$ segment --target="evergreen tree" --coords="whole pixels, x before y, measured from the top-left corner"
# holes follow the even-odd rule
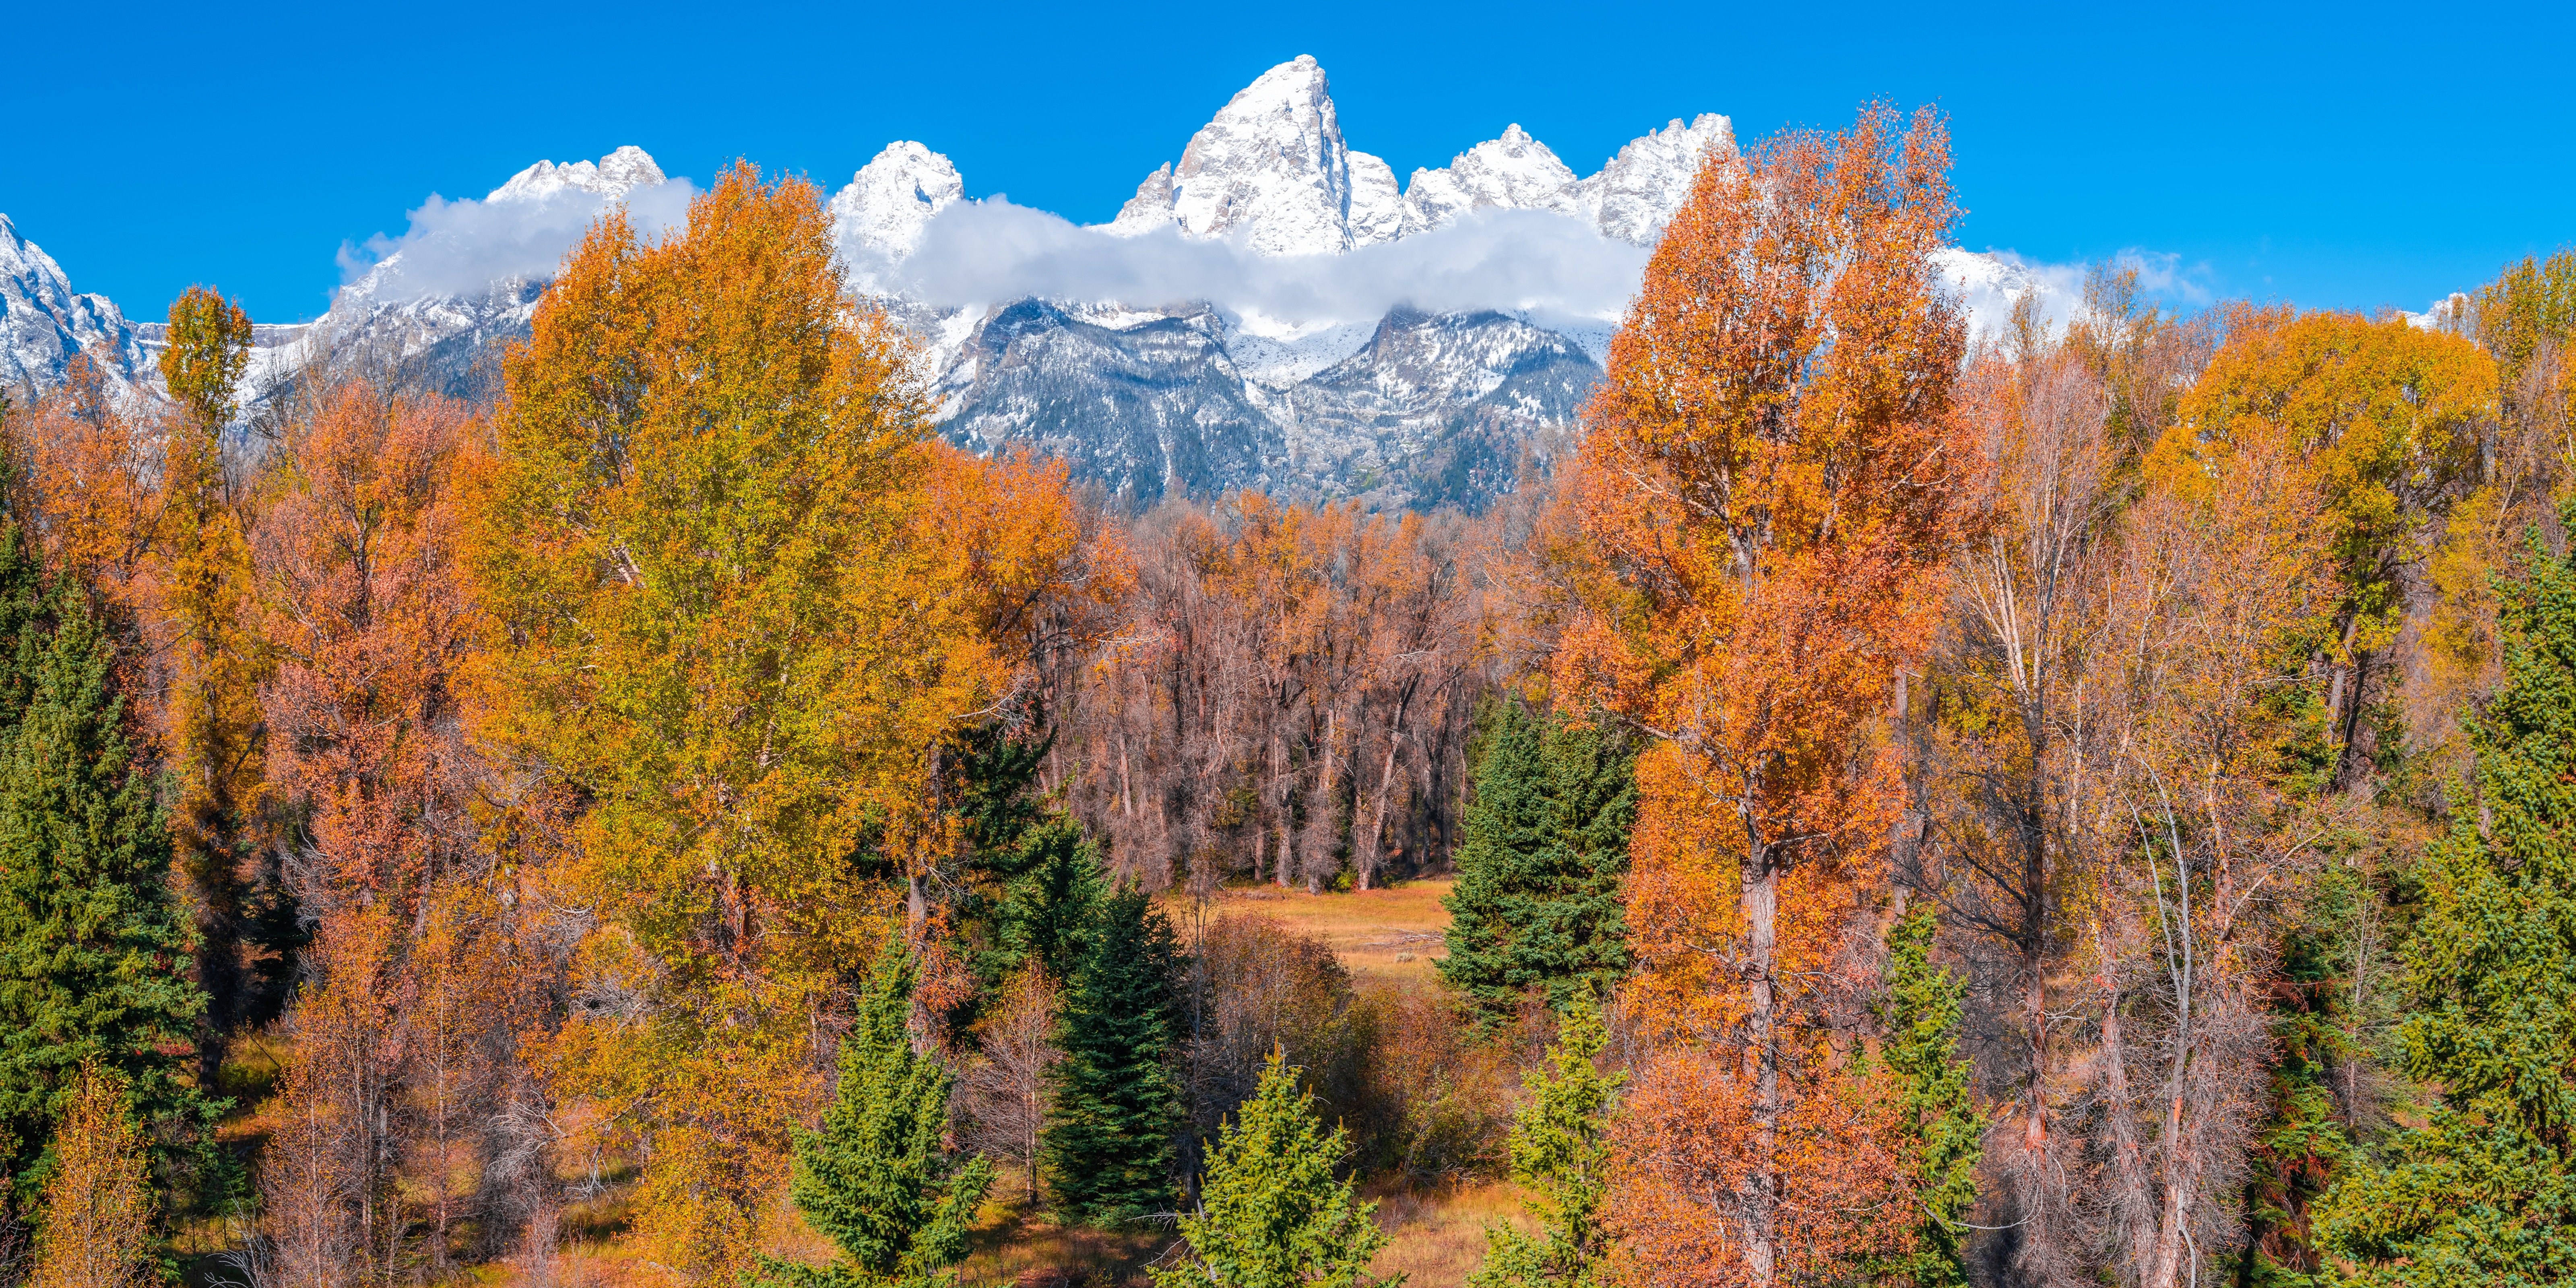
[[[1470,1288],[1590,1288],[1599,1283],[1609,1243],[1601,1221],[1611,1152],[1606,1134],[1612,1099],[1624,1078],[1602,1075],[1592,1063],[1608,1037],[1598,1009],[1589,998],[1578,998],[1562,1016],[1559,1040],[1548,1052],[1554,1073],[1536,1072],[1528,1080],[1529,1097],[1510,1134],[1513,1178],[1535,1194],[1528,1208],[1542,1226],[1538,1239],[1506,1226],[1489,1227],[1485,1264],[1468,1280]]]
[[[2476,728],[2477,802],[2420,861],[2425,902],[2403,953],[2416,1006],[2398,1031],[2407,1074],[2440,1092],[2425,1125],[2398,1132],[2375,1158],[2356,1160],[2321,1205],[2319,1228],[2328,1253],[2361,1264],[2353,1282],[2385,1285],[2486,1284],[2538,1285],[2576,1282],[2576,840],[2576,561],[2535,552],[2529,583],[2504,589],[2505,683]]]
[[[1534,714],[1509,701],[1501,707],[1490,744],[1475,774],[1476,799],[1467,811],[1455,885],[1444,903],[1454,915],[1447,933],[1448,956],[1437,964],[1443,978],[1466,994],[1482,1025],[1509,1019],[1529,991],[1539,989],[1560,1010],[1578,990],[1598,993],[1627,968],[1626,926],[1617,893],[1636,811],[1632,750],[1624,737],[1597,721],[1570,721],[1557,714]]]
[[[1036,791],[1036,771],[1051,743],[1051,735],[1013,737],[997,725],[966,733],[959,749],[961,792],[958,812],[972,850],[972,869],[985,880],[968,903],[964,922],[981,940],[973,955],[978,975],[991,987],[1034,960],[1053,978],[1065,979],[1074,971],[1084,928],[1104,891],[1103,866],[1098,848],[1063,804]]]
[[[837,1091],[818,1131],[798,1133],[794,1147],[796,1166],[789,1194],[809,1223],[833,1240],[843,1256],[826,1269],[763,1259],[772,1281],[812,1288],[929,1284],[963,1257],[965,1235],[995,1175],[991,1162],[980,1155],[958,1166],[941,1151],[952,1078],[938,1062],[915,1050],[908,1027],[917,972],[915,957],[902,941],[891,939],[875,965],[856,1021],[841,1043]]]
[[[1179,1227],[1193,1254],[1185,1265],[1152,1271],[1157,1288],[1296,1288],[1319,1284],[1359,1286],[1401,1281],[1379,1281],[1367,1274],[1369,1263],[1388,1241],[1374,1221],[1375,1204],[1357,1202],[1352,1181],[1334,1179],[1334,1164],[1347,1152],[1346,1133],[1337,1127],[1327,1135],[1313,1110],[1311,1097],[1300,1093],[1282,1054],[1275,1051],[1265,1066],[1257,1091],[1221,1133],[1203,1182],[1201,1211],[1182,1215]]]
[[[1108,895],[1099,903],[1085,953],[1067,986],[1058,1043],[1063,1055],[1049,1073],[1055,1090],[1043,1144],[1054,1201],[1075,1220],[1114,1222],[1169,1211],[1173,1204],[1174,1134],[1181,1117],[1180,1093],[1171,1065],[1177,1030],[1174,1008],[1180,956],[1169,923],[1143,891],[1126,887]]]
[[[1964,1288],[1968,1282],[1962,1253],[1963,1219],[1972,1206],[1984,1124],[1971,1099],[1969,1066],[1956,1052],[1966,984],[1929,957],[1938,921],[1927,904],[1898,920],[1891,933],[1881,1019],[1885,1033],[1883,1058],[1902,1088],[1902,1106],[1911,1132],[1908,1164],[1921,1217],[1913,1253],[1879,1269],[1917,1288]]]
[[[0,1133],[21,1143],[6,1171],[33,1182],[24,1153],[44,1142],[73,1097],[79,1068],[88,1061],[124,1079],[136,1112],[163,1148],[203,1143],[217,1109],[183,1075],[184,1061],[170,1053],[189,1039],[206,997],[185,975],[192,942],[170,886],[171,845],[149,778],[135,765],[122,731],[123,701],[113,688],[113,648],[74,586],[43,591],[13,530],[0,538],[1,629],[15,628],[8,674],[0,685],[11,718],[0,740]]]

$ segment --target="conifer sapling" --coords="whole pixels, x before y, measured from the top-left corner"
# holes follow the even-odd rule
[[[1255,1095],[1222,1130],[1203,1181],[1200,1211],[1181,1215],[1179,1226],[1192,1254],[1183,1265],[1152,1270],[1157,1288],[1304,1288],[1308,1285],[1377,1286],[1402,1282],[1371,1277],[1367,1267],[1388,1240],[1373,1220],[1376,1204],[1357,1201],[1352,1181],[1335,1179],[1334,1166],[1347,1152],[1347,1133],[1338,1127],[1327,1134],[1281,1053],[1274,1050],[1264,1069]]]
[[[1548,1052],[1553,1071],[1535,1071],[1528,1079],[1529,1098],[1512,1129],[1510,1147],[1514,1180],[1534,1193],[1528,1209],[1542,1224],[1537,1239],[1507,1226],[1489,1227],[1486,1260],[1468,1282],[1471,1288],[1589,1288],[1599,1282],[1609,1243],[1601,1220],[1610,1156],[1607,1129],[1612,1102],[1623,1077],[1601,1074],[1592,1063],[1608,1038],[1600,1013],[1589,998],[1578,998],[1562,1015],[1558,1042]]]
[[[832,1240],[843,1255],[829,1267],[817,1268],[763,1258],[769,1282],[815,1288],[933,1284],[965,1255],[964,1238],[994,1178],[993,1164],[979,1156],[958,1165],[943,1150],[951,1078],[938,1063],[915,1050],[908,1027],[918,966],[909,946],[894,938],[880,954],[856,1022],[842,1040],[836,1094],[818,1131],[798,1133],[790,1195],[808,1222]]]

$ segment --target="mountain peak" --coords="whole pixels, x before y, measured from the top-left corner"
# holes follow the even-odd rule
[[[597,162],[581,161],[560,165],[543,159],[521,171],[486,196],[487,201],[542,201],[569,190],[620,198],[635,189],[663,183],[666,177],[652,157],[636,145],[621,146]]]
[[[948,157],[907,139],[890,144],[854,174],[852,181],[831,199],[829,210],[835,225],[835,239],[844,246],[861,249],[889,259],[899,259],[916,249],[932,217],[963,198],[962,176]]]
[[[5,214],[0,214],[0,390],[19,385],[42,391],[59,385],[67,378],[73,358],[86,351],[100,361],[110,387],[122,393],[147,375],[132,328],[115,305],[102,295],[75,293],[58,263],[23,236]]]
[[[1190,236],[1239,236],[1252,249],[1265,254],[1337,253],[1351,248],[1354,193],[1352,155],[1343,137],[1324,71],[1310,55],[1271,68],[1234,96],[1190,141],[1171,175],[1170,219]],[[1357,193],[1364,224],[1385,195],[1367,174]],[[1133,228],[1151,212],[1127,219],[1121,221]]]

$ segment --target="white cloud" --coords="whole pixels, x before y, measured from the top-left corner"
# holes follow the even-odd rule
[[[1265,256],[1233,241],[1189,239],[1173,228],[1134,236],[1115,235],[999,199],[953,205],[929,221],[917,251],[893,264],[854,251],[854,276],[872,289],[946,306],[990,304],[1032,296],[1148,308],[1193,301],[1298,323],[1375,319],[1397,304],[1438,312],[1489,308],[1590,318],[1615,318],[1624,310],[1642,275],[1649,251],[1602,237],[1583,222],[1542,211],[1475,211],[1442,228],[1340,255]]]
[[[474,295],[490,290],[496,281],[550,278],[598,214],[620,198],[614,194],[564,186],[535,197],[448,200],[435,195],[409,215],[409,228],[397,238],[378,233],[359,248],[344,245],[338,256],[345,282],[372,298],[388,303],[435,295]],[[648,237],[684,223],[688,204],[697,191],[687,179],[677,179],[635,188],[622,196],[640,233]]]
[[[2042,322],[2062,330],[2083,308],[2085,283],[2094,264],[2086,262],[2053,263],[2025,258],[2010,250],[1975,252],[1954,248],[1939,253],[1939,265],[1957,290],[1974,338],[1996,338],[2009,330],[2013,311],[2022,296],[2036,291],[2036,310]],[[2189,312],[2214,302],[2207,263],[2184,266],[2179,255],[2126,248],[2109,257],[2109,268],[2136,271],[2138,292],[2148,300]]]

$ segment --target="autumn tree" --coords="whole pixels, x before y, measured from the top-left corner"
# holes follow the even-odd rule
[[[1135,588],[1124,629],[1057,702],[1058,783],[1121,873],[1156,888],[1179,879],[1208,883],[1230,873],[1312,890],[1343,879],[1362,888],[1425,865],[1454,845],[1467,724],[1484,685],[1476,634],[1480,599],[1463,554],[1466,524],[1456,516],[1364,515],[1356,503],[1311,508],[1247,491],[1210,507],[1170,501],[1137,521],[1130,536]]]
[[[1110,1224],[1171,1210],[1174,1175],[1173,1137],[1182,1110],[1172,1062],[1177,1038],[1174,1008],[1180,953],[1167,919],[1144,892],[1128,885],[1101,901],[1087,935],[1088,948],[1066,990],[1057,1041],[1063,1055],[1050,1071],[1054,1087],[1043,1144],[1050,1192],[1058,1206],[1075,1219]]]
[[[839,1247],[841,1259],[821,1269],[764,1258],[764,1276],[771,1282],[827,1288],[928,1284],[963,1257],[965,1235],[993,1179],[993,1164],[981,1156],[960,1162],[945,1155],[951,1075],[917,1048],[910,1028],[917,963],[910,948],[891,939],[876,961],[854,1025],[840,1042],[838,1087],[817,1131],[797,1133],[791,1197],[806,1219]]]
[[[170,819],[181,866],[193,885],[199,932],[198,973],[209,999],[200,1046],[201,1078],[212,1084],[228,1035],[260,1011],[244,959],[246,870],[253,860],[263,775],[261,725],[256,693],[266,662],[248,611],[251,571],[241,499],[226,472],[222,437],[239,412],[236,389],[248,363],[252,325],[239,305],[204,287],[191,287],[172,307],[160,368],[175,408],[162,453],[157,616],[172,637],[174,664],[166,736],[178,796]]]
[[[159,1277],[152,1255],[156,1241],[154,1202],[144,1140],[134,1121],[122,1076],[85,1062],[72,1084],[52,1148],[53,1167],[44,1187],[43,1220],[37,1240],[30,1288],[127,1288],[152,1282]]]
[[[1652,1025],[1680,1044],[1739,1053],[1744,1093],[1706,1101],[1703,1113],[1747,1116],[1723,1253],[1743,1282],[1770,1283],[1783,1272],[1781,1212],[1791,1160],[1836,1138],[1797,1139],[1818,1061],[1820,1034],[1808,1025],[1850,904],[1870,883],[1895,811],[1894,781],[1862,737],[1885,708],[1896,670],[1923,645],[1956,521],[1953,479],[1971,449],[1949,404],[1965,333],[1928,260],[1953,224],[1945,132],[1936,117],[1872,108],[1842,135],[1786,134],[1737,161],[1711,159],[1656,250],[1594,400],[1573,507],[1590,544],[1558,665],[1562,693],[1608,706],[1657,740],[1638,762],[1639,812],[1630,916],[1642,972],[1637,994]]]
[[[1388,1240],[1374,1220],[1375,1203],[1358,1201],[1353,1181],[1335,1178],[1335,1163],[1345,1151],[1345,1133],[1338,1128],[1327,1133],[1290,1067],[1275,1053],[1263,1071],[1258,1091],[1221,1133],[1202,1184],[1199,1209],[1180,1215],[1179,1228],[1190,1254],[1181,1264],[1151,1270],[1157,1288],[1300,1288],[1321,1283],[1363,1288],[1388,1282],[1369,1276],[1367,1267]]]
[[[1055,1047],[1057,985],[1034,964],[1003,981],[972,1031],[975,1057],[959,1075],[969,1138],[980,1153],[1021,1168],[1025,1179],[1024,1197],[1032,1205],[1039,1201],[1051,1071],[1061,1052]]]
[[[2260,436],[2297,453],[2319,494],[2343,598],[2335,608],[2323,718],[2335,755],[2332,786],[2347,789],[2381,752],[2368,711],[2388,700],[2384,678],[2405,611],[2400,577],[2420,558],[2411,535],[2458,492],[2479,466],[2480,426],[2495,415],[2499,385],[2495,363],[2466,339],[2414,327],[2401,319],[2373,320],[2321,311],[2276,324],[2241,325],[2187,394],[2180,412],[2193,431],[2190,444],[2172,439],[2165,450],[2192,457]]]
[[[1626,969],[1628,927],[1618,898],[1636,806],[1631,750],[1622,732],[1601,722],[1569,719],[1559,713],[1533,713],[1508,700],[1500,704],[1476,777],[1477,796],[1466,812],[1463,842],[1453,859],[1458,878],[1443,903],[1452,913],[1446,956],[1435,963],[1443,980],[1466,995],[1486,1026],[1516,1017],[1523,999],[1535,990],[1560,1009],[1580,996],[1604,997]]]
[[[744,1266],[755,1212],[779,1176],[789,1131],[820,1090],[807,1071],[810,1027],[846,969],[872,956],[892,913],[879,862],[905,876],[918,909],[934,866],[955,856],[953,825],[930,791],[937,748],[1005,690],[1011,663],[995,634],[996,600],[962,581],[989,545],[946,539],[929,491],[944,467],[891,325],[847,304],[825,214],[811,186],[736,168],[693,204],[685,230],[649,243],[616,211],[592,228],[538,308],[531,339],[508,358],[495,461],[476,474],[464,540],[492,646],[476,677],[484,734],[579,803],[553,889],[603,911],[577,959],[587,981],[643,991],[615,1015],[575,1016],[543,1051],[558,1090],[596,1105],[604,1130],[648,1146],[637,1220],[665,1263],[711,1274]]]
[[[2406,1073],[2440,1091],[2428,1120],[2395,1133],[2385,1149],[2352,1169],[2325,1199],[2321,1223],[2327,1251],[2358,1264],[2357,1282],[2398,1285],[2555,1282],[2576,1271],[2576,1109],[2571,1108],[2569,1069],[2576,1066],[2576,975],[2569,928],[2576,925],[2576,852],[2565,838],[2576,808],[2569,786],[2576,749],[2576,563],[2534,549],[2529,583],[2507,596],[2507,682],[2479,725],[2477,802],[2423,858],[2424,907],[2404,950],[2414,1008],[2400,1030]]]

